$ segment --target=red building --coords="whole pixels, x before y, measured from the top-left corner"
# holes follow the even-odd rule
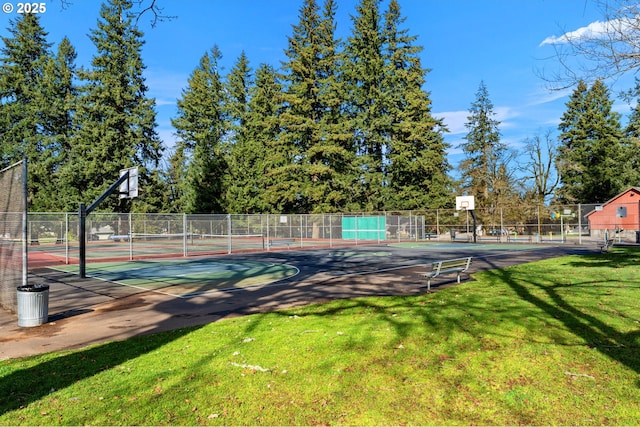
[[[592,234],[599,234],[598,230],[620,231],[624,230],[625,232],[640,231],[640,187],[631,187],[598,207],[594,210],[586,214]]]

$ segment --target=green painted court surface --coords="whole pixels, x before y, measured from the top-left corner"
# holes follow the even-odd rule
[[[293,266],[263,262],[227,260],[219,259],[189,259],[187,260],[154,260],[98,263],[91,263],[87,265],[86,273],[89,277],[146,290],[160,292],[179,297],[188,297],[215,291],[227,291],[254,286],[264,286],[296,275],[300,271]],[[56,268],[65,272],[78,273],[78,265],[70,265]]]

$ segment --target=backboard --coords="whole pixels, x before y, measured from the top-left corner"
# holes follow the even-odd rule
[[[120,170],[120,178],[128,172],[130,177],[122,183],[119,188],[120,198],[131,198],[138,197],[138,167],[129,168]]]
[[[474,210],[475,208],[475,197],[473,196],[457,196],[456,199],[456,210]]]

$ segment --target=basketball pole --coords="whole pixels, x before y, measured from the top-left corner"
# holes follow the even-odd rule
[[[129,179],[129,170],[126,170],[115,183],[114,183],[97,199],[89,207],[85,207],[85,203],[81,203],[79,209],[79,276],[82,278],[86,278],[86,217],[96,208],[123,183]]]
[[[469,211],[471,214],[473,221],[473,242],[476,243],[477,243],[477,219],[475,214],[475,210],[471,209],[473,210],[469,210]]]

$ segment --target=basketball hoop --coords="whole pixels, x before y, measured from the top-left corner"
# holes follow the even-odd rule
[[[473,211],[475,208],[475,197],[473,196],[457,196],[456,199],[456,210]]]

